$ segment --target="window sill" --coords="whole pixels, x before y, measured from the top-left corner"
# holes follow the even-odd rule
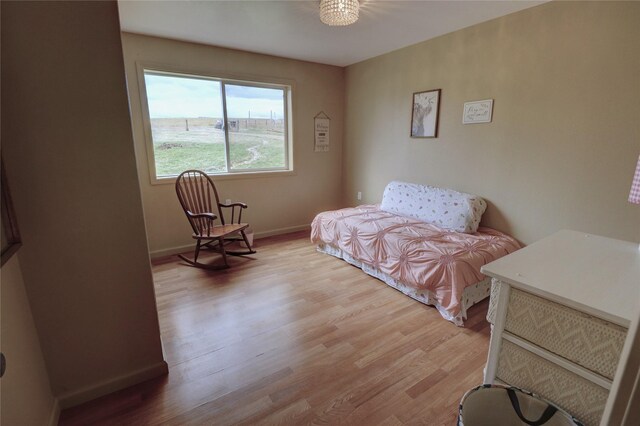
[[[277,177],[295,176],[296,172],[292,170],[280,170],[276,171],[264,171],[250,172],[234,173],[208,174],[215,181],[217,181],[251,179],[259,179]],[[153,176],[150,180],[151,185],[159,185],[174,184],[178,176],[169,176],[171,177],[153,178]]]

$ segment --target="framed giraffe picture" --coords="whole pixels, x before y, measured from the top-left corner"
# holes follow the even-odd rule
[[[413,93],[411,128],[411,132],[410,136],[414,138],[436,138],[438,133],[438,120],[440,99],[441,89]]]

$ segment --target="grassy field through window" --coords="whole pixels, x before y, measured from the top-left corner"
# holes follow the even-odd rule
[[[157,176],[175,176],[185,170],[194,168],[210,173],[226,173],[225,137],[221,118],[206,118],[159,118],[151,119],[152,137]],[[286,164],[285,153],[286,148],[283,120],[255,119],[229,119],[230,124],[229,135],[230,161],[229,170],[240,170],[284,168]]]

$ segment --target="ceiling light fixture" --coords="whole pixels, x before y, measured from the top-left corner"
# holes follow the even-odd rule
[[[323,23],[332,26],[344,26],[352,24],[358,20],[359,10],[359,0],[320,0],[320,18]]]

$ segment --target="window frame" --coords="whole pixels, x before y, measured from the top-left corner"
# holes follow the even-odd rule
[[[290,80],[257,76],[217,73],[179,69],[169,66],[138,62],[137,69],[140,103],[148,169],[151,185],[174,183],[178,175],[162,176],[157,175],[154,149],[145,78],[145,73],[160,75],[175,76],[219,82],[221,86],[222,104],[224,126],[226,171],[218,173],[206,173],[219,180],[255,178],[262,177],[295,175],[293,156],[293,93],[295,89],[295,82]],[[239,85],[262,88],[271,88],[283,90],[284,113],[284,126],[285,144],[284,148],[285,166],[281,168],[257,169],[230,169],[230,159],[228,121],[226,106],[225,84]]]

